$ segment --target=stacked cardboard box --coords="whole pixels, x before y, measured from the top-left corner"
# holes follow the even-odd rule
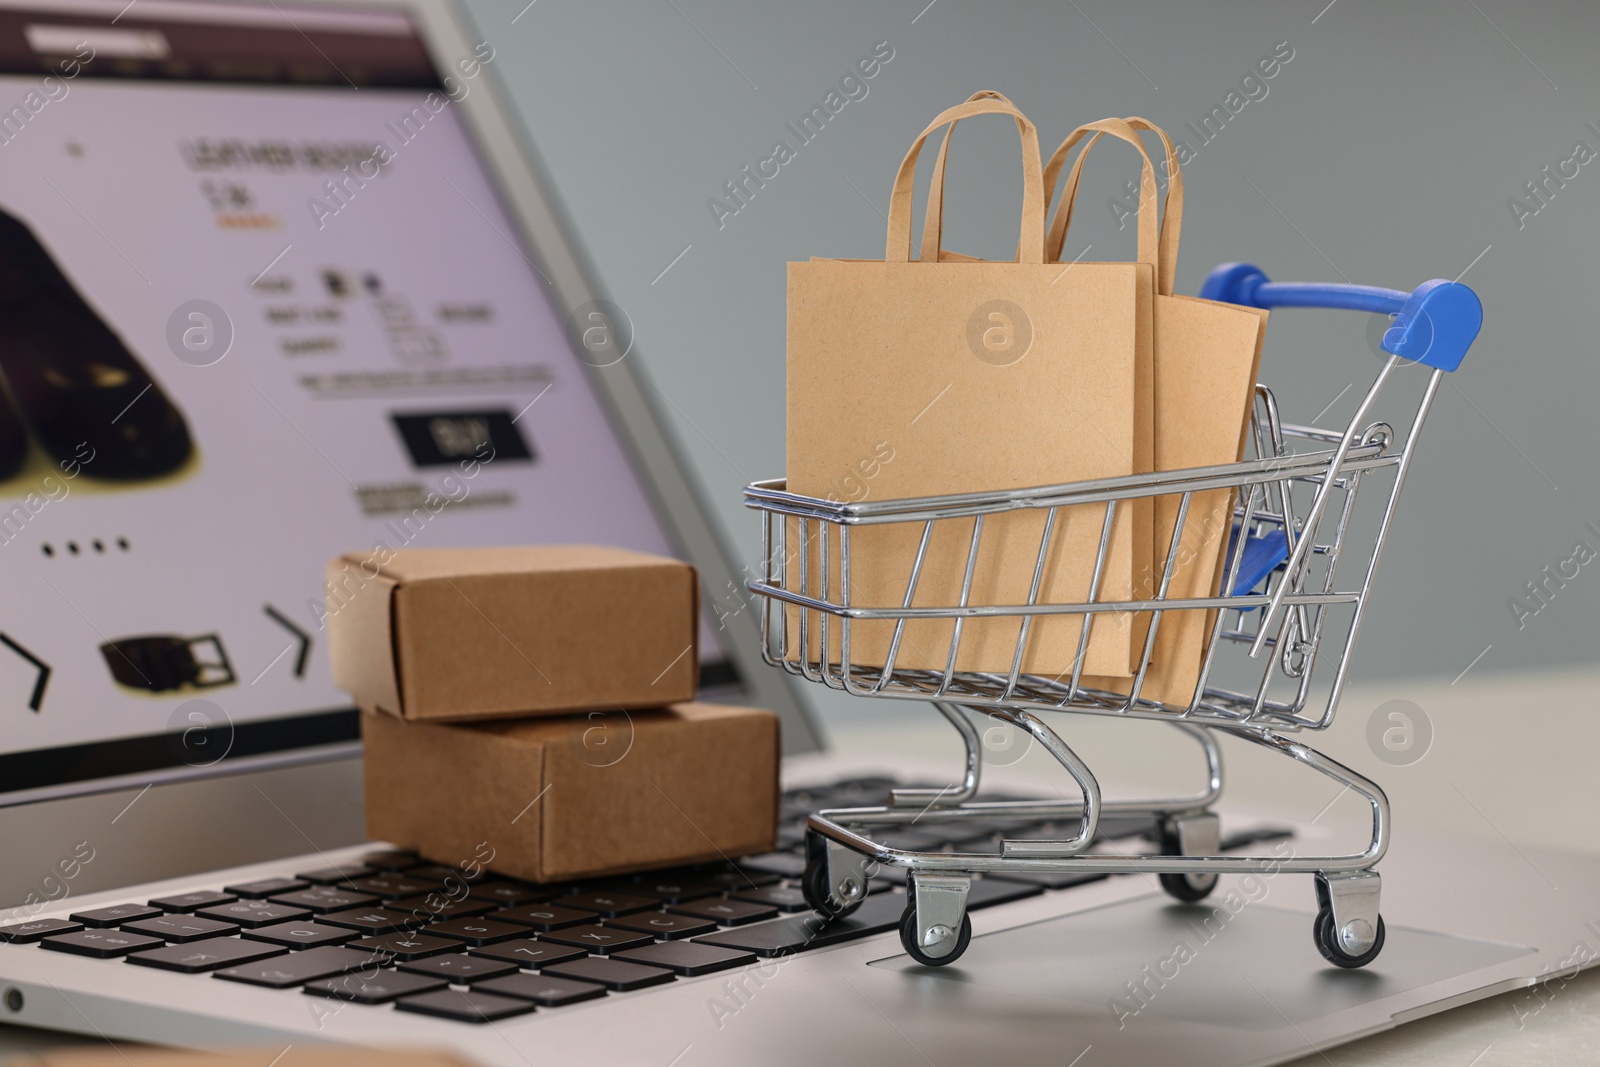
[[[466,549],[421,549],[342,555],[329,565],[327,619],[334,677],[362,709],[368,834],[450,865],[476,864],[535,881],[556,881],[696,862],[766,851],[774,846],[777,815],[778,722],[771,711],[696,703],[698,598],[695,570],[681,561],[591,545]]]

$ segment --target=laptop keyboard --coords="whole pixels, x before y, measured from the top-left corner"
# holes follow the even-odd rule
[[[407,852],[372,852],[355,864],[75,912],[67,919],[42,919],[0,927],[0,939],[17,945],[322,997],[376,1009],[391,1008],[467,1023],[480,1023],[640,990],[784,955],[827,947],[896,928],[905,907],[904,872],[884,869],[871,879],[868,898],[853,913],[830,921],[808,909],[800,889],[806,816],[813,809],[881,804],[892,779],[857,778],[785,792],[778,851],[733,862],[562,885],[537,885],[484,872],[477,880]],[[1002,837],[1071,836],[1077,826],[999,819],[949,826],[929,822],[897,830],[889,844],[928,851],[997,851]],[[1106,875],[1052,873],[986,876],[973,881],[969,911],[1098,880]],[[1096,847],[1121,852],[1150,851],[1157,835],[1152,818],[1105,818]],[[1225,851],[1290,834],[1288,830],[1268,829],[1233,835],[1222,843]],[[983,800],[1020,799],[987,794]]]

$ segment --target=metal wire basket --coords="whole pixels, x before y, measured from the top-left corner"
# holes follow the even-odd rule
[[[963,784],[945,791],[896,790],[886,806],[818,812],[809,819],[806,889],[810,904],[829,914],[845,914],[864,899],[869,860],[909,871],[909,898],[901,939],[914,959],[933,965],[953,962],[971,937],[964,904],[973,874],[1011,871],[1152,872],[1179,899],[1200,900],[1221,874],[1254,870],[1248,857],[1219,855],[1220,827],[1212,807],[1222,788],[1221,758],[1213,732],[1222,731],[1287,755],[1366,797],[1372,806],[1372,843],[1358,855],[1284,859],[1278,869],[1315,874],[1320,907],[1314,934],[1328,961],[1351,968],[1371,961],[1384,944],[1376,866],[1388,845],[1388,806],[1379,786],[1289,736],[1330,726],[1338,707],[1379,562],[1422,428],[1444,373],[1456,369],[1482,322],[1477,297],[1461,284],[1434,280],[1408,293],[1359,286],[1270,283],[1256,268],[1229,264],[1212,273],[1202,296],[1260,307],[1339,307],[1397,316],[1383,343],[1389,356],[1342,431],[1284,424],[1271,391],[1257,385],[1246,458],[1237,463],[1044,487],[901,500],[838,502],[790,493],[781,480],[754,483],[745,490],[746,505],[762,513],[762,575],[747,586],[762,599],[764,658],[791,673],[856,696],[931,701],[959,731],[968,750]],[[1092,771],[1036,713],[1055,711],[1170,721],[1199,742],[1207,759],[1208,787],[1200,795],[1156,801],[1105,802]],[[982,749],[969,714],[989,715],[1028,731],[1067,769],[1083,793],[1083,802],[975,803]],[[998,853],[924,853],[888,847],[868,836],[868,828],[922,820],[1019,818],[1078,820],[1079,832],[1066,841],[1004,840]],[[1163,499],[1174,516],[1155,587],[1137,599],[1099,599],[1118,509]],[[1020,603],[987,603],[974,594],[974,568],[986,549],[985,521],[1026,509],[1043,515],[1027,599]],[[1170,596],[1196,499],[1220,490],[1232,495],[1232,527],[1214,596]],[[899,526],[917,546],[893,581],[896,603],[853,602],[851,538],[878,526]],[[1207,638],[1193,689],[1151,697],[1144,692],[1162,626],[1185,613],[1205,618]],[[1139,618],[1143,649],[1124,692],[1089,684],[1084,658],[1097,620]],[[1069,602],[1046,595],[1045,575],[1052,545],[1072,523],[1098,528],[1098,551],[1085,600]],[[1153,816],[1161,821],[1163,856],[1117,857],[1085,854],[1107,814]],[[966,542],[966,568],[956,602],[927,604],[917,594],[935,533],[955,527]],[[1007,620],[1017,632],[1009,671],[957,670],[973,620]],[[1051,676],[1023,671],[1035,627],[1062,618],[1078,620],[1077,656]],[[1416,363],[1429,370],[1404,437],[1372,416],[1384,389]],[[902,665],[908,626],[947,626],[942,668]],[[866,663],[858,652],[864,626],[893,627],[885,653]],[[1377,508],[1377,524],[1358,547],[1353,538],[1359,491],[1361,506]]]

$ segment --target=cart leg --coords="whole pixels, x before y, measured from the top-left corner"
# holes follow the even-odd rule
[[[1084,761],[1041,719],[1029,712],[1019,712],[1006,707],[991,710],[991,715],[1026,730],[1067,770],[1083,793],[1079,834],[1069,840],[1004,839],[1001,844],[1001,855],[1008,857],[1065,857],[1078,854],[1088,847],[1097,831],[1102,805],[1102,795],[1097,779]]]
[[[1221,752],[1214,733],[1211,729],[1184,722],[1173,723],[1178,730],[1188,735],[1201,746],[1206,759],[1207,769],[1207,788],[1203,793],[1195,797],[1180,810],[1202,810],[1210,808],[1220,798],[1223,787],[1223,769]]]
[[[936,700],[933,705],[956,729],[963,739],[966,753],[965,769],[962,786],[939,789],[911,788],[892,789],[890,793],[890,807],[916,806],[925,810],[956,806],[974,798],[978,792],[982,759],[982,741],[975,726],[957,704]]]
[[[806,834],[807,863],[802,880],[802,890],[807,902],[814,910],[831,917],[841,917],[854,910],[866,899],[868,886],[867,857],[814,831]]]
[[[902,917],[901,936],[903,947],[917,962],[930,966],[940,966],[953,962],[965,951],[971,939],[971,922],[965,909],[971,882],[971,875],[912,873],[909,878],[908,905]]]
[[[1193,856],[1216,856],[1221,850],[1220,818],[1213,812],[1193,812],[1167,817],[1161,823],[1162,853],[1166,855]],[[1180,901],[1195,902],[1205,898],[1217,886],[1218,878],[1217,873],[1166,873],[1159,875],[1160,885],[1171,895]]]
[[[1384,924],[1380,912],[1381,878],[1375,870],[1337,873],[1319,873],[1314,876],[1320,910],[1313,928],[1319,950],[1330,962],[1345,968],[1361,967],[1372,961],[1382,949],[1385,938]]]

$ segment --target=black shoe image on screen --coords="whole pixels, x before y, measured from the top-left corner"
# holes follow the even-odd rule
[[[175,471],[191,457],[194,447],[184,417],[127,346],[77,290],[27,225],[0,209],[0,370],[25,421],[47,453],[59,462],[72,459],[86,442],[96,458],[82,467],[84,475],[97,479],[126,482],[152,479]]]
[[[170,635],[146,635],[126,637],[102,644],[100,650],[115,681],[122,686],[154,692],[164,692],[185,687],[206,688],[231,684],[236,680],[231,664],[216,633],[193,637]],[[209,645],[214,656],[202,661],[196,654],[196,649]]]
[[[0,384],[0,481],[12,477],[22,466],[28,455],[29,443],[24,424],[2,384]]]

